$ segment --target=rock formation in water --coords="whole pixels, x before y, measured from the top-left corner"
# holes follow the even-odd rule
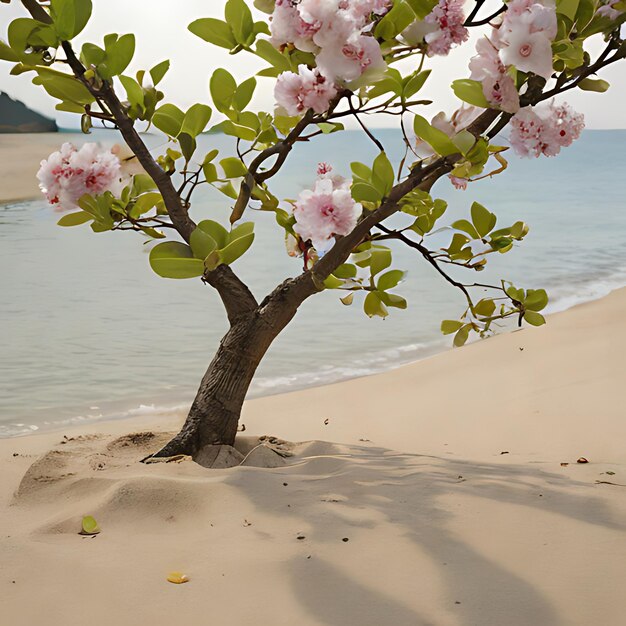
[[[0,133],[29,133],[52,132],[58,132],[58,128],[55,121],[48,118],[31,110],[21,102],[13,100],[10,96],[0,91]]]

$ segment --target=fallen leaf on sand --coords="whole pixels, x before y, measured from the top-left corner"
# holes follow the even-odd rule
[[[167,577],[167,581],[176,584],[182,584],[188,582],[189,580],[188,576],[180,572],[171,572]]]
[[[82,529],[80,534],[87,535],[95,535],[102,532],[93,516],[84,516],[82,520]]]
[[[579,457],[581,458],[577,459],[577,463],[582,464],[584,464],[589,463],[588,459],[587,459],[584,457]]]

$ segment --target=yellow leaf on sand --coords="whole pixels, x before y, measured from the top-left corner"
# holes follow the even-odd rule
[[[82,520],[82,529],[81,534],[88,535],[94,535],[100,533],[101,531],[94,517],[90,516],[84,516]]]
[[[176,584],[182,584],[188,582],[189,580],[188,576],[180,572],[171,572],[167,577],[167,581]]]

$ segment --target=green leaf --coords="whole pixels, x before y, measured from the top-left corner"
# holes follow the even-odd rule
[[[217,241],[203,229],[198,227],[192,233],[190,237],[190,245],[193,252],[196,257],[203,260],[207,258],[211,253],[217,249]]]
[[[430,74],[432,70],[425,70],[418,73],[413,74],[406,83],[403,88],[402,93],[403,98],[407,100],[417,93],[423,86]]]
[[[186,163],[189,163],[197,147],[196,139],[187,133],[181,131],[177,138],[182,154],[185,159]]]
[[[80,225],[85,223],[93,219],[93,216],[88,213],[84,211],[78,211],[80,212],[71,213],[63,216],[57,223],[60,226],[64,227],[68,227]]]
[[[149,72],[151,77],[153,86],[157,86],[161,81],[169,69],[170,67],[170,60],[166,60],[154,66]]]
[[[202,229],[206,233],[212,237],[220,249],[225,247],[229,241],[229,232],[220,224],[212,220],[203,220],[198,224],[198,228]]]
[[[526,309],[537,312],[543,309],[547,306],[549,300],[547,292],[543,289],[534,290],[530,289],[526,292],[526,296],[523,301],[523,304]]]
[[[393,288],[397,286],[404,277],[406,273],[401,270],[390,270],[384,274],[378,279],[377,288],[380,291],[386,291]]]
[[[82,529],[80,534],[89,535],[95,535],[102,532],[93,516],[84,516],[82,519]]]
[[[192,250],[188,245],[178,242],[168,241],[157,245],[150,251],[150,264],[154,272],[162,277],[176,279],[182,279],[202,276],[204,272],[204,262],[194,256]]]
[[[444,320],[441,324],[441,332],[445,335],[451,334],[456,332],[463,326],[463,322],[455,320]]]
[[[606,81],[602,79],[598,79],[584,78],[577,85],[581,90],[602,93],[608,90],[610,84]]]
[[[102,64],[98,68],[99,74],[105,79],[110,79],[114,76],[122,74],[130,63],[133,57],[135,49],[135,38],[134,34],[126,34],[119,37],[115,34],[111,34],[104,37],[106,57],[106,69]]]
[[[180,132],[182,133],[186,133],[192,137],[195,137],[204,131],[212,115],[212,111],[210,107],[203,104],[198,103],[191,106],[184,117]]]
[[[388,310],[382,302],[378,293],[372,291],[367,294],[364,303],[364,312],[370,317],[378,316],[384,319],[388,314]]]
[[[85,27],[92,13],[92,4],[91,0],[51,0],[50,5],[50,13],[53,20],[55,29],[60,38],[64,40],[70,40],[80,33]]]
[[[214,127],[214,130],[219,130],[228,135],[237,137],[246,141],[252,141],[256,138],[257,134],[254,130],[248,127],[237,124],[229,120],[225,120]]]
[[[466,233],[473,239],[479,239],[481,238],[474,225],[467,220],[463,219],[456,221],[452,223],[452,227],[462,231]]]
[[[476,139],[473,134],[466,130],[462,130],[451,139],[456,146],[463,155],[467,155],[472,149],[476,143]]]
[[[371,275],[374,276],[391,265],[392,259],[391,250],[384,248],[372,248],[370,265]]]
[[[564,15],[568,18],[573,22],[575,19],[579,4],[579,0],[557,0],[556,7],[556,13]]]
[[[366,181],[370,181],[372,177],[372,171],[369,167],[362,163],[358,162],[351,162],[351,169],[355,177],[360,178]]]
[[[217,46],[232,50],[238,44],[231,28],[226,22],[212,18],[201,18],[191,23],[188,27],[189,31],[204,40]]]
[[[242,177],[246,175],[247,169],[244,163],[239,159],[235,157],[228,157],[220,161],[220,165],[224,171],[226,178],[233,178]]]
[[[384,292],[377,292],[382,302],[386,305],[394,308],[403,309],[407,309],[407,301],[402,297],[398,295]]]
[[[497,219],[495,215],[489,211],[482,205],[477,202],[472,203],[471,211],[472,221],[477,231],[481,238],[486,236],[490,232],[492,231],[496,224]]]
[[[11,62],[17,62],[20,60],[20,56],[8,45],[4,42],[0,40],[0,60],[3,60]]]
[[[249,103],[252,97],[257,84],[255,78],[249,78],[237,87],[233,96],[232,105],[238,111],[243,111]]]
[[[422,139],[432,147],[435,152],[442,156],[446,156],[458,153],[459,149],[455,145],[446,133],[430,125],[425,118],[419,115],[415,115],[414,122],[414,129],[416,136]]]
[[[227,0],[225,7],[225,18],[226,22],[230,27],[237,43],[245,46],[253,41],[254,37],[253,31],[254,25],[251,11],[243,0]]]
[[[526,310],[523,317],[525,321],[534,326],[540,326],[546,323],[544,316],[534,311],[530,310]]]
[[[219,258],[222,263],[229,265],[242,256],[249,248],[252,244],[255,236],[253,232],[237,238],[232,241],[224,248],[219,251]]]
[[[352,264],[348,263],[344,263],[335,269],[333,273],[337,278],[343,279],[347,279],[356,277],[357,273],[357,268]]]
[[[460,100],[481,108],[489,108],[489,104],[483,92],[483,88],[481,83],[477,81],[469,79],[460,79],[453,81],[452,88],[455,94]]]
[[[409,5],[403,2],[396,0],[391,9],[378,23],[375,28],[374,33],[377,38],[381,38],[385,40],[389,40],[394,38],[399,34],[413,22],[415,18],[415,14]]]
[[[278,51],[268,40],[259,40],[256,44],[256,54],[281,72],[291,70],[291,65],[289,59]]]
[[[84,85],[72,76],[47,68],[42,67],[37,69],[37,76],[31,81],[35,84],[43,86],[47,93],[53,97],[65,102],[70,102],[81,105],[93,103],[94,98]]]
[[[214,104],[219,111],[225,113],[231,109],[233,100],[237,89],[237,85],[235,80],[231,74],[223,68],[218,68],[213,74],[210,80],[210,91]]]
[[[120,75],[119,79],[126,91],[128,100],[131,105],[139,105],[143,110],[144,100],[144,93],[142,88],[137,81],[130,77],[122,75]]]
[[[376,203],[382,200],[381,192],[375,187],[368,183],[358,182],[352,184],[351,191],[353,199],[357,202],[369,202]]]
[[[484,317],[491,317],[495,311],[496,305],[494,301],[490,299],[482,299],[474,306],[473,310],[474,314]]]
[[[418,19],[423,20],[428,14],[432,12],[433,8],[438,4],[438,0],[406,0],[409,5],[413,10],[415,14]]]
[[[166,134],[172,137],[177,137],[181,130],[185,115],[179,108],[172,104],[164,104],[156,110],[152,118],[152,122],[154,126]]]
[[[372,171],[372,181],[377,190],[380,192],[383,197],[389,193],[393,187],[395,176],[393,168],[389,160],[384,152],[381,152],[374,161]]]
[[[469,332],[472,326],[468,325],[463,325],[457,332],[454,338],[453,343],[454,347],[460,347],[464,345],[469,337]]]

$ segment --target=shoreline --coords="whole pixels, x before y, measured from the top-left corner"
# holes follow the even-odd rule
[[[364,391],[371,395],[370,389],[383,389],[397,377],[405,379],[424,375],[431,379],[436,372],[444,379],[453,377],[475,358],[477,365],[486,352],[490,358],[502,358],[505,351],[510,357],[511,347],[519,342],[535,340],[538,335],[547,334],[549,344],[553,335],[562,334],[562,326],[571,333],[575,318],[583,318],[606,349],[611,335],[609,328],[593,328],[593,321],[596,317],[601,319],[618,313],[619,305],[626,306],[626,287],[622,287],[601,298],[575,305],[567,310],[550,314],[546,325],[538,328],[532,327],[510,330],[485,339],[472,342],[461,348],[448,348],[420,359],[375,373],[297,389],[285,389],[273,394],[257,396],[246,400],[242,413],[241,423],[255,418],[269,406],[273,412],[277,406],[282,414],[290,403],[298,404],[311,398],[321,403],[327,393],[336,399],[356,391],[359,395]],[[71,436],[91,431],[120,432],[147,427],[153,424],[174,429],[183,421],[187,412],[186,403],[168,407],[141,406],[131,410],[135,415],[80,420],[75,423],[65,424],[18,435],[0,438],[0,447],[16,442],[40,438],[48,440],[57,437],[62,432]],[[613,327],[612,332],[617,334],[612,357],[618,358],[618,345],[624,342],[625,333]],[[604,404],[618,406],[619,398],[605,397]],[[447,385],[438,380],[443,401]],[[584,366],[584,362],[567,364],[579,374],[576,368]],[[522,354],[526,348],[521,346],[516,349]],[[436,402],[438,393],[430,400]],[[626,423],[623,433],[626,439]],[[447,367],[451,373],[446,374]]]
[[[95,417],[81,416],[60,419],[56,422],[38,425],[34,424],[18,423],[12,424],[29,429],[28,431],[0,436],[0,442],[28,437],[53,434],[62,431],[68,432],[78,428],[99,428],[101,424],[116,423],[131,423],[140,419],[161,419],[173,416],[180,417],[187,413],[192,400],[173,399],[160,404],[141,404],[112,413]],[[406,368],[414,367],[421,363],[429,362],[436,358],[460,350],[452,347],[451,342],[445,343],[445,337],[441,340],[433,343],[423,356],[409,360],[390,362],[383,367],[369,373],[343,377],[336,380],[310,384],[305,383],[280,386],[274,391],[263,392],[258,390],[246,399],[246,404],[269,398],[278,398],[287,394],[295,394],[350,382],[371,379]],[[621,291],[626,293],[626,286],[613,288],[609,293],[581,302],[577,302],[566,308],[547,314],[547,327],[555,316],[559,316],[581,307],[600,302]],[[484,339],[475,339],[466,345],[478,344],[527,329],[532,330],[529,326],[522,329],[513,328]],[[400,352],[403,346],[392,349]]]

